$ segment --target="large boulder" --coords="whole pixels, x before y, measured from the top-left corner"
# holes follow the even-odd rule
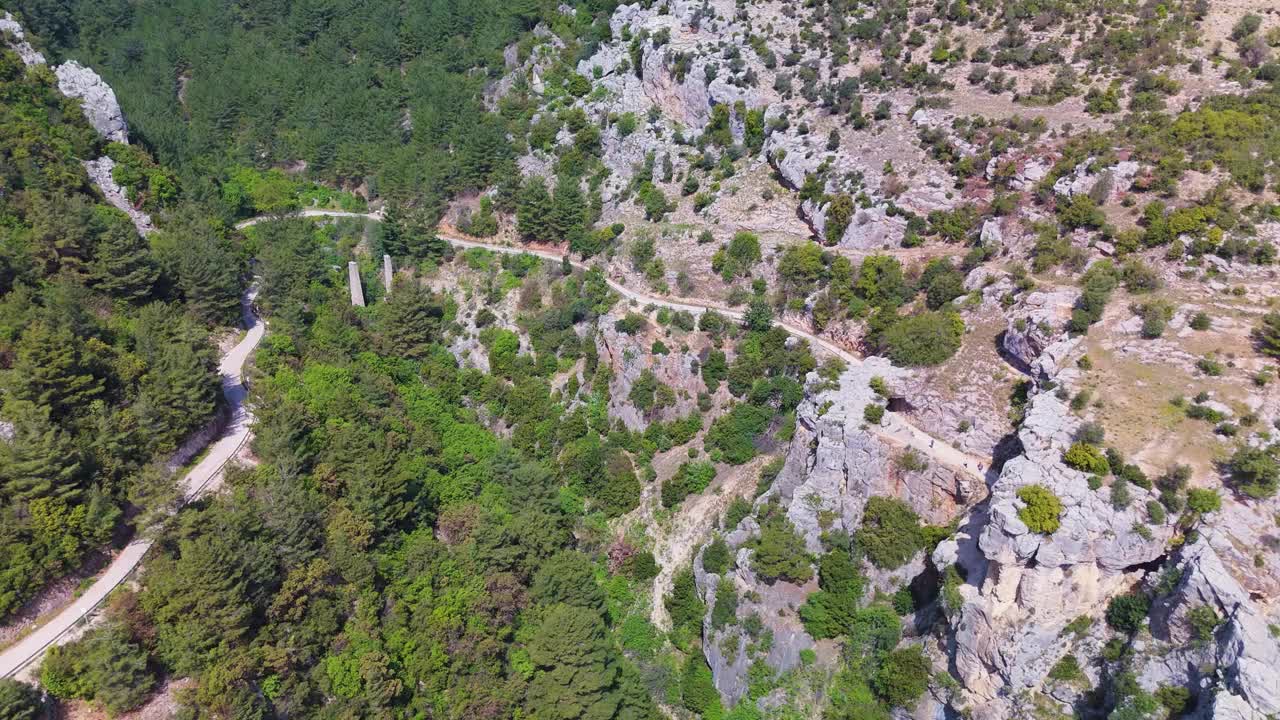
[[[104,138],[112,142],[128,143],[128,129],[123,113],[113,90],[97,73],[73,60],[62,64],[55,69],[60,91],[68,97],[80,99],[85,116],[91,126]]]

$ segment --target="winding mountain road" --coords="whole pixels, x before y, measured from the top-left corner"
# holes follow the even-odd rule
[[[183,504],[219,487],[225,466],[249,440],[252,415],[245,403],[247,392],[241,375],[246,361],[265,333],[265,325],[251,309],[257,288],[251,288],[242,298],[242,318],[247,331],[244,338],[220,359],[223,393],[233,415],[221,436],[208,447],[206,456],[183,478]],[[144,532],[138,535],[78,599],[45,624],[0,653],[0,677],[9,678],[27,674],[48,648],[75,638],[88,626],[87,622],[112,591],[129,577],[153,544]],[[870,428],[879,435],[913,449],[954,470],[983,482],[982,461],[938,440],[897,414],[888,412],[886,424]],[[619,279],[605,277],[609,287],[629,301],[698,315],[713,310],[733,320],[742,320],[742,313],[724,306],[668,300],[627,288]],[[558,263],[567,260],[562,253],[440,236],[460,248],[478,248],[505,254],[528,254]],[[861,358],[834,343],[783,320],[778,323],[787,332],[851,364],[861,363]],[[348,217],[382,221],[381,212],[363,213],[307,208],[294,215],[305,217]],[[264,215],[235,225],[240,229],[277,218]],[[589,269],[588,264],[568,259],[573,268]]]
[[[886,412],[884,424],[870,427],[877,435],[911,448],[953,470],[964,474],[980,483],[985,483],[984,469],[990,461],[970,455],[936,438],[913,424],[899,413]],[[674,301],[637,291],[623,285],[620,279],[606,276],[607,284],[624,298],[643,305],[651,305],[698,315],[713,310],[728,318],[741,321],[744,315],[740,312],[721,305]],[[488,243],[440,235],[441,238],[461,248],[478,248],[506,254],[526,254],[556,262],[564,262],[566,254],[543,250]],[[861,364],[862,358],[830,341],[786,321],[776,323],[793,336],[803,339],[852,365]],[[296,214],[306,217],[355,217],[379,221],[383,219],[381,212],[359,213],[311,208]],[[257,217],[237,224],[237,228],[247,227],[275,218]],[[584,270],[591,268],[586,263],[569,259],[571,266]]]
[[[218,438],[206,447],[206,455],[182,478],[183,504],[219,487],[222,480],[224,467],[249,440],[252,415],[245,402],[248,393],[241,376],[245,363],[264,335],[266,325],[253,313],[252,305],[257,287],[251,287],[241,298],[242,318],[246,331],[245,336],[221,357],[219,369],[223,394],[231,411],[230,421]],[[129,577],[153,544],[146,532],[139,532],[136,538],[127,545],[84,593],[52,619],[0,653],[0,678],[27,676],[49,647],[70,641],[87,629],[90,617],[102,604],[112,591]]]

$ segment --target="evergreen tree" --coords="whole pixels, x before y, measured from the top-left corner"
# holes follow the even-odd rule
[[[685,628],[693,630],[701,627],[706,608],[698,592],[693,572],[690,567],[684,567],[674,575],[672,593],[664,599],[664,604],[671,618],[673,628]]]
[[[604,593],[594,580],[594,567],[590,559],[579,551],[564,551],[549,558],[539,569],[530,588],[530,595],[534,602],[546,605],[563,604],[592,611],[601,617],[605,616],[606,600]]]
[[[191,311],[204,323],[231,325],[239,321],[240,313],[239,292],[239,264],[234,255],[212,239],[191,237],[189,243],[184,246],[178,262],[178,286]]]
[[[551,238],[551,223],[552,201],[543,181],[537,177],[527,180],[518,194],[516,216],[518,230],[523,239],[534,241],[546,241]]]
[[[80,493],[81,462],[74,442],[67,433],[50,421],[48,408],[24,401],[12,401],[5,406],[5,415],[14,423],[14,436],[8,443],[0,443],[0,489],[5,497],[18,500],[52,497],[70,501]]]
[[[180,542],[177,556],[164,555],[148,563],[147,585],[140,597],[142,607],[157,628],[156,653],[175,673],[190,674],[212,665],[229,654],[248,630],[253,610],[246,597],[246,583],[234,551],[222,538],[210,534]]]
[[[562,174],[558,180],[547,225],[548,241],[559,242],[567,238],[573,233],[582,229],[585,223],[586,205],[576,176]]]
[[[28,327],[17,344],[16,359],[10,376],[11,390],[15,398],[50,408],[53,413],[59,416],[80,414],[88,409],[88,403],[103,393],[104,387],[102,380],[95,376],[82,352],[84,343],[63,324],[52,326],[46,322],[38,321]]]
[[[1280,358],[1280,312],[1272,311],[1264,315],[1253,334],[1259,349],[1263,354],[1273,358]]]
[[[444,309],[439,299],[416,279],[398,278],[388,300],[378,307],[379,346],[382,351],[389,355],[414,359],[424,359],[430,352],[431,345],[439,335]]]
[[[44,716],[44,704],[39,690],[31,685],[6,678],[0,678],[0,717],[10,720],[38,720]]]
[[[448,243],[438,236],[437,229],[438,213],[429,209],[416,208],[409,212],[405,222],[405,243],[407,255],[418,260],[439,260],[449,251]]]
[[[402,258],[408,256],[408,249],[405,238],[406,232],[404,214],[404,209],[399,202],[389,202],[386,207],[380,228],[380,241],[382,252],[396,258]]]
[[[622,698],[615,688],[621,671],[605,636],[605,627],[598,613],[589,609],[556,604],[550,608],[529,643],[528,652],[535,669],[526,694],[526,710],[531,720],[579,720],[584,719],[609,720],[616,717]]]
[[[140,395],[134,410],[159,447],[174,447],[189,433],[199,427],[211,417],[216,405],[218,384],[208,357],[183,344],[172,344],[164,348],[158,361],[142,379]]]
[[[146,242],[129,226],[112,225],[99,239],[95,252],[95,257],[90,269],[91,278],[100,289],[113,296],[132,302],[139,302],[149,296],[159,277],[159,271],[151,257]]]

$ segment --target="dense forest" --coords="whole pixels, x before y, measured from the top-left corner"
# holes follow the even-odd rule
[[[227,184],[240,168],[298,164],[310,179],[370,192],[435,213],[449,193],[487,187],[511,175],[513,155],[502,118],[485,112],[481,91],[503,68],[502,50],[540,22],[567,35],[589,37],[608,25],[594,19],[613,8],[612,0],[588,0],[577,15],[561,13],[551,2],[488,0],[423,2],[326,0],[214,3],[198,0],[166,2],[19,0],[16,7],[55,57],[68,56],[93,66],[117,90],[135,138],[153,150],[158,159],[179,173],[185,192],[231,215],[253,212]]]
[[[48,581],[73,569],[141,514],[159,510],[173,502],[173,482],[164,462],[188,434],[210,422],[219,400],[215,350],[209,339],[210,328],[238,321],[242,258],[221,229],[188,206],[176,202],[167,210],[171,218],[165,229],[144,240],[123,213],[104,204],[92,190],[80,159],[99,156],[105,148],[83,119],[79,106],[59,94],[52,72],[43,66],[26,70],[14,52],[0,51],[0,384],[3,388],[0,432],[8,441],[0,444],[0,619],[8,616]]]

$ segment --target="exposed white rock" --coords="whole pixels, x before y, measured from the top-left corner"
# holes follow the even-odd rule
[[[1142,575],[1137,566],[1159,558],[1172,531],[1171,526],[1149,526],[1150,540],[1135,529],[1145,522],[1143,490],[1134,488],[1135,498],[1128,509],[1115,509],[1103,492],[1090,490],[1085,473],[1068,468],[1060,461],[1079,423],[1055,394],[1043,391],[1031,398],[1019,436],[1024,453],[1007,462],[993,487],[988,521],[977,544],[988,563],[980,591],[969,590],[955,626],[955,663],[961,682],[980,704],[979,718],[1008,717],[1007,692],[1039,685],[1065,649],[1061,630],[1080,614],[1096,614],[1108,599]],[[1046,487],[1060,499],[1064,507],[1057,532],[1047,536],[1031,532],[1017,514],[1023,503],[1016,495],[1019,488],[1034,484]]]
[[[1058,290],[1050,292],[1031,292],[1020,298],[1020,306],[1010,313],[1010,321],[1002,339],[1003,350],[1028,368],[1032,366],[1045,350],[1063,335],[1078,293],[1072,290]]]
[[[0,37],[7,33],[13,37],[8,44],[10,48],[17,52],[23,63],[28,66],[45,64],[46,60],[40,52],[34,49],[26,39],[23,28],[13,17],[9,12],[5,11],[0,17]]]
[[[112,172],[115,166],[115,161],[106,155],[95,160],[84,161],[83,164],[91,181],[96,185],[109,203],[127,214],[140,234],[146,235],[155,229],[151,217],[145,211],[135,208],[128,198],[126,190],[115,181]]]
[[[1077,165],[1072,174],[1061,178],[1054,184],[1054,192],[1069,197],[1081,194],[1094,194],[1096,187],[1102,203],[1130,190],[1139,169],[1139,163],[1127,160],[1097,172],[1093,171],[1094,159],[1089,159]]]
[[[124,143],[128,143],[128,130],[123,113],[112,88],[95,72],[73,60],[62,64],[55,69],[60,91],[68,97],[80,99],[85,116],[91,125],[101,136],[110,141]]]

